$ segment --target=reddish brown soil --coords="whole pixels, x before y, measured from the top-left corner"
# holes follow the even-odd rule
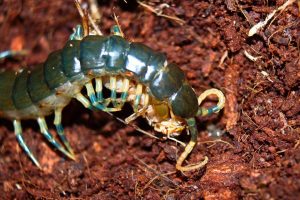
[[[77,157],[76,161],[65,160],[50,147],[40,135],[36,124],[32,121],[25,122],[23,127],[26,140],[31,149],[43,166],[44,172],[34,166],[18,145],[15,139],[11,123],[1,119],[0,134],[0,199],[58,199],[62,198],[125,199],[258,199],[300,199],[300,145],[296,145],[300,138],[300,72],[299,49],[300,42],[299,9],[297,2],[290,6],[257,34],[252,37],[247,36],[249,29],[286,1],[285,0],[257,1],[240,0],[192,1],[164,0],[170,7],[163,10],[165,14],[178,17],[186,22],[182,26],[174,21],[158,16],[127,0],[128,4],[121,1],[102,1],[99,8],[103,16],[99,27],[107,34],[114,23],[113,13],[117,14],[124,32],[128,40],[143,42],[156,50],[166,53],[170,61],[177,63],[186,73],[188,78],[198,95],[206,89],[214,87],[223,90],[227,99],[226,107],[220,114],[197,119],[199,130],[199,143],[187,161],[190,163],[197,162],[207,155],[210,161],[205,168],[183,174],[175,170],[176,158],[184,149],[172,141],[161,141],[150,138],[121,123],[102,112],[91,112],[84,110],[80,104],[74,101],[64,111],[63,123],[68,137]],[[48,1],[37,0],[31,1],[3,0],[0,4],[0,50],[15,49],[26,49],[30,51],[26,57],[2,61],[1,69],[17,69],[33,65],[44,61],[50,52],[63,47],[74,26],[81,22],[73,2],[64,0]],[[208,133],[226,132],[214,143],[204,142],[215,140]],[[252,61],[243,54],[245,50],[259,59]],[[161,3],[156,0],[151,0],[149,4],[157,9]],[[52,116],[47,119],[52,132]],[[179,138],[187,143],[189,137]],[[142,119],[139,125],[143,127],[145,123]],[[222,56],[229,53],[222,63]],[[212,98],[207,104],[214,103]]]

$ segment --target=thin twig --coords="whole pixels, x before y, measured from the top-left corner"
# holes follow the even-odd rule
[[[209,141],[198,142],[202,144],[211,143],[218,143],[218,142],[227,144],[228,145],[232,148],[234,148],[234,146],[228,142],[221,139],[218,139]]]
[[[127,123],[122,119],[118,117],[117,117],[111,113],[109,112],[107,112],[107,113],[119,121],[126,125],[128,125],[132,127],[138,131],[146,135],[155,139],[158,139],[159,141],[159,138],[155,136],[154,135],[147,132],[143,130],[137,126],[133,124],[130,123],[130,124]]]
[[[259,31],[267,25],[269,21],[273,18],[276,13],[276,12],[285,10],[287,6],[288,6],[295,2],[297,0],[287,0],[283,5],[274,10],[268,15],[267,16],[264,21],[262,21],[253,26],[249,31],[248,36],[250,37],[257,33]]]
[[[176,186],[178,186],[178,184],[173,181],[166,176],[167,175],[173,174],[177,172],[176,171],[172,172],[170,172],[163,174],[159,173],[154,169],[148,165],[142,160],[135,156],[133,156],[136,160],[143,164],[146,168],[158,176],[163,177],[166,181],[171,183]]]
[[[185,24],[185,21],[179,18],[174,16],[171,16],[163,14],[162,13],[161,9],[160,11],[159,11],[151,6],[148,5],[140,1],[137,1],[137,3],[141,5],[141,6],[154,13],[158,16],[166,18],[172,20],[181,25]]]

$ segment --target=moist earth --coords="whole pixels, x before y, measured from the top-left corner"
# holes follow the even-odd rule
[[[157,199],[298,199],[300,195],[300,68],[299,54],[300,40],[299,2],[289,0],[290,5],[275,14],[271,20],[253,36],[248,36],[249,29],[261,21],[265,20],[268,15],[288,1],[281,0],[260,1],[236,0],[183,1],[173,0],[160,1],[156,0],[144,1],[157,15],[134,0],[99,1],[99,10],[102,18],[97,21],[101,30],[106,34],[110,34],[110,27],[115,24],[114,13],[117,17],[127,40],[144,43],[154,49],[165,53],[169,61],[177,63],[186,74],[188,80],[198,95],[206,89],[217,88],[224,92],[227,100],[225,108],[220,113],[197,119],[199,134],[198,143],[185,163],[196,163],[206,156],[210,157],[208,163],[203,169],[182,173],[175,170],[176,160],[184,148],[174,141],[153,139],[120,122],[104,112],[92,112],[85,109],[80,103],[73,101],[63,111],[63,123],[66,134],[76,154],[77,161],[65,159],[51,147],[39,133],[38,125],[33,121],[23,121],[24,137],[28,145],[43,167],[43,172],[37,168],[20,148],[15,138],[11,122],[2,118],[0,123],[0,199],[7,199]],[[1,60],[1,70],[32,69],[34,65],[45,61],[49,53],[63,47],[76,24],[82,23],[73,1],[36,1],[2,0],[0,4],[0,50],[27,50],[27,55]],[[155,134],[144,119],[139,119],[135,124],[153,134]],[[117,116],[124,119],[132,110],[126,107]],[[54,135],[53,116],[48,116],[47,120],[50,130]],[[202,106],[207,107],[216,103],[216,98],[210,97]],[[189,136],[185,132],[177,139],[188,143]]]

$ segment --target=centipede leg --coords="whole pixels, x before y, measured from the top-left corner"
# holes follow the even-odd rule
[[[224,106],[225,104],[225,97],[223,93],[220,90],[216,89],[212,88],[214,89],[209,89],[203,92],[198,98],[198,104],[200,105],[207,96],[212,95],[216,95],[218,97],[218,101],[217,105],[213,106],[209,108],[201,108],[201,107],[198,109],[197,116],[203,116],[210,115],[210,114],[219,112]]]
[[[19,120],[14,120],[13,123],[14,127],[14,131],[18,142],[22,148],[25,152],[30,158],[37,167],[41,169],[41,167],[39,163],[30,150],[26,144],[23,138],[22,133],[22,129],[21,124]]]
[[[97,101],[98,102],[102,103],[104,101],[103,96],[103,87],[102,78],[96,78],[95,81],[96,85],[96,89]]]
[[[73,155],[74,155],[74,153],[65,135],[63,127],[61,123],[62,113],[62,108],[57,108],[55,111],[54,125],[56,126],[56,129],[59,136],[61,140],[69,152]]]
[[[95,93],[94,88],[92,84],[92,82],[88,82],[85,86],[87,91],[87,94],[93,106],[98,107],[94,105],[98,104]]]
[[[143,108],[134,113],[126,118],[125,117],[125,122],[128,124],[133,121],[144,113],[145,113],[147,107],[143,107]]]
[[[39,124],[40,130],[44,137],[56,148],[61,152],[68,157],[73,160],[75,160],[75,159],[74,155],[71,154],[62,147],[54,138],[50,133],[48,130],[48,128],[46,122],[44,118],[39,117],[37,120],[38,124]]]
[[[143,85],[142,84],[138,84],[136,88],[136,97],[134,103],[134,108],[133,106],[134,112],[136,112],[138,111],[138,106],[140,102],[143,89]]]
[[[115,76],[111,76],[110,79],[110,84],[111,96],[110,98],[114,107],[118,107],[117,97],[116,94],[117,84],[117,80]]]
[[[109,108],[105,105],[98,102],[97,101],[94,88],[92,84],[92,82],[88,82],[85,86],[87,91],[87,95],[88,95],[93,107],[94,107],[100,110],[107,112],[115,112],[120,110],[120,108]],[[80,97],[79,101],[86,101],[82,98],[84,97],[83,95],[81,96]],[[88,106],[90,106],[89,104]]]
[[[123,90],[121,96],[121,106],[122,106],[124,105],[126,101],[128,96],[129,84],[130,83],[129,79],[125,78],[123,80],[123,85],[122,83],[123,87]]]
[[[128,95],[129,85],[130,81],[128,80],[130,79],[124,78],[122,84],[122,89],[121,98],[117,100],[119,100],[119,102],[115,102],[115,108],[117,108],[121,110],[125,103],[126,103]]]
[[[94,108],[90,102],[85,96],[80,93],[79,93],[75,95],[75,98],[86,108],[91,109],[89,110],[94,110]]]
[[[206,165],[208,161],[208,157],[206,156],[205,156],[203,161],[199,163],[187,165],[188,166],[182,166],[182,165],[184,161],[191,152],[196,144],[197,142],[197,135],[198,133],[195,120],[194,118],[189,118],[191,119],[187,119],[188,129],[188,130],[191,134],[191,138],[190,141],[185,148],[184,152],[181,154],[177,161],[176,165],[176,169],[180,171],[189,171],[201,168]]]
[[[139,110],[135,112],[131,115],[126,118],[125,121],[128,124],[133,121],[140,116],[144,114],[147,109],[149,102],[149,95],[147,94],[143,94],[145,95],[143,100],[145,101],[143,103],[144,107]]]

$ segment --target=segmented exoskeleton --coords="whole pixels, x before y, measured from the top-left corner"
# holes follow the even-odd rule
[[[37,119],[41,132],[49,142],[69,158],[74,159],[74,154],[69,143],[66,138],[61,123],[61,112],[73,97],[83,104],[86,108],[108,112],[120,111],[126,102],[132,105],[134,113],[125,119],[127,124],[140,116],[146,118],[148,122],[157,131],[165,134],[169,137],[179,135],[185,128],[191,135],[191,140],[177,161],[176,168],[182,171],[186,171],[196,169],[206,164],[207,157],[200,163],[186,166],[182,166],[183,162],[192,150],[197,141],[197,132],[195,116],[204,116],[221,110],[224,106],[225,98],[221,91],[214,89],[207,90],[197,98],[196,94],[187,81],[183,72],[176,64],[167,62],[166,56],[140,43],[125,41],[118,26],[112,28],[113,34],[109,36],[95,35],[89,35],[87,30],[84,35],[80,25],[63,48],[50,54],[45,62],[32,70],[21,70],[17,72],[7,71],[0,74],[0,109],[1,115],[13,121],[15,134],[20,145],[35,164],[40,167],[39,163],[27,146],[22,136],[21,120],[30,119]],[[49,133],[44,117],[54,112],[55,116],[54,122],[58,134],[66,149]],[[207,109],[198,106],[210,94],[218,95],[219,101],[217,105]],[[110,97],[106,99],[103,93],[103,87],[110,89]],[[81,93],[84,87],[86,89],[88,98]]]

